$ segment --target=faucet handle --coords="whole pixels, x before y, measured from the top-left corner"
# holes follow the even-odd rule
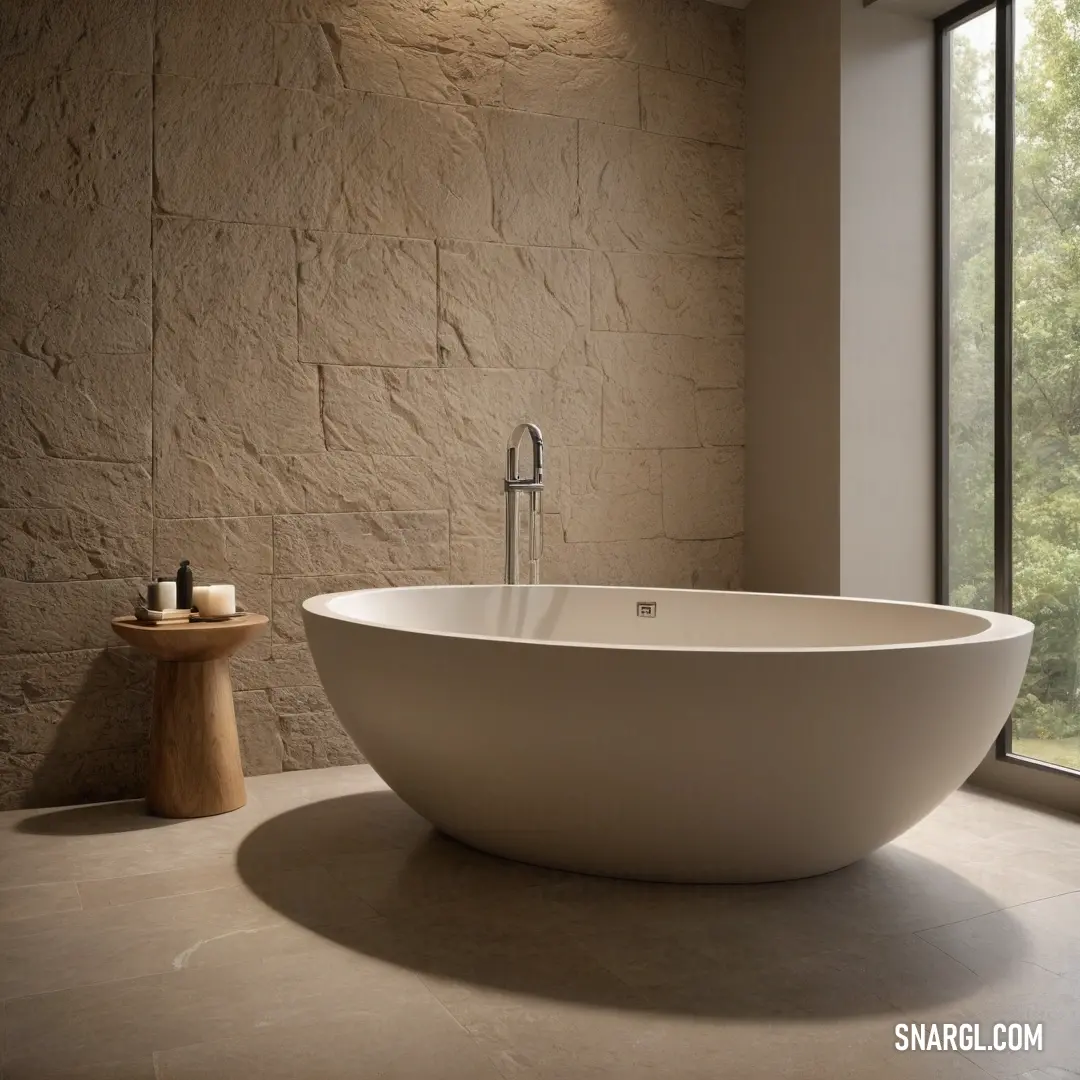
[[[538,577],[538,565],[543,553],[543,531],[542,488],[530,490],[530,532],[529,541],[530,559],[534,567],[534,576]],[[533,580],[534,585],[539,580]]]

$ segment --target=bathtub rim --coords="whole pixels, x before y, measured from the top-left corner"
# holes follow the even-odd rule
[[[506,585],[495,583],[475,584],[433,584],[353,589],[319,594],[302,601],[303,617],[314,616],[372,629],[423,637],[564,648],[699,654],[828,654],[861,653],[971,645],[1030,636],[1035,628],[1031,622],[1014,615],[931,603],[873,598],[731,590],[712,590],[631,586],[575,585],[556,583]],[[579,591],[603,590],[642,594],[695,594],[712,593],[808,600],[823,600],[834,604],[855,605],[867,604],[949,611],[972,616],[987,624],[982,630],[961,636],[921,641],[841,645],[749,645],[745,646],[636,644],[548,639],[415,628],[355,617],[331,609],[332,602],[342,597],[373,593],[433,593],[479,589],[497,590],[551,588]]]

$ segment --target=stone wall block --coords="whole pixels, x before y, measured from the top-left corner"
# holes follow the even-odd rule
[[[152,364],[150,354],[81,356],[70,361],[0,352],[0,455],[11,457],[39,457],[91,459],[114,462],[150,462],[151,453],[151,404]]]
[[[270,692],[271,703],[277,715],[284,743],[284,765],[285,770],[317,768],[359,763],[365,760],[336,717],[320,685],[310,685],[275,689]]]
[[[740,583],[741,563],[741,539],[686,541],[660,538],[611,542],[565,542],[556,521],[547,527],[544,579],[551,583],[676,588],[738,589]]]
[[[459,101],[465,104],[499,106],[504,104],[503,82],[505,63],[502,57],[493,57],[471,52],[435,53],[441,78],[439,85],[443,88],[444,98],[448,102]],[[419,92],[410,96],[425,96]]]
[[[443,509],[448,506],[447,484],[439,460],[430,456],[408,456],[332,450],[321,454],[266,456],[260,460],[267,473],[275,477],[282,500],[277,510],[282,513],[324,513]]]
[[[316,23],[282,22],[273,24],[273,37],[274,83],[279,86],[309,90],[322,94],[338,94],[344,86],[336,64],[332,42],[323,26]]]
[[[640,72],[641,82],[641,126],[648,131],[741,148],[745,145],[745,111],[742,90],[738,87],[660,69],[642,68]]]
[[[362,5],[334,3],[324,14],[341,34],[349,34],[399,46],[409,46],[431,52],[448,53],[473,53],[497,57],[507,55],[509,43],[492,12],[483,5],[452,3],[429,5],[397,2],[393,0],[368,0]]]
[[[330,20],[341,37],[351,36],[443,54],[470,54],[496,58],[509,56],[514,50],[542,49],[570,57],[619,59],[663,66],[667,63],[667,23],[664,9],[650,0],[627,0],[615,10],[603,0],[576,0],[574,4],[514,0],[500,5],[451,3],[428,5],[381,0],[369,0],[362,5],[335,2],[322,5],[321,17]]]
[[[277,716],[271,704],[268,691],[263,690],[234,691],[234,702],[243,771],[246,776],[255,776],[282,772],[283,762],[283,744]]]
[[[642,447],[665,448],[692,447],[704,444],[704,423],[712,389],[739,387],[742,376],[742,342],[741,338],[713,339],[636,333],[594,332],[588,336],[589,362],[603,371],[603,445],[613,447]]]
[[[333,29],[330,40],[343,83],[348,89],[410,98],[436,103],[483,105],[499,105],[503,103],[503,80],[504,58],[475,52],[439,51],[384,39],[369,24],[361,26],[353,23]]]
[[[589,348],[603,371],[603,444],[612,447],[670,447],[699,445],[694,399],[696,339],[635,334],[598,333],[590,336]]]
[[[163,574],[176,567],[182,558],[188,558],[198,574],[224,576],[236,573],[267,575],[273,573],[273,550],[272,519],[268,517],[238,517],[240,518],[157,519],[155,523],[155,561]]]
[[[599,445],[602,376],[598,370],[574,364],[547,371],[536,369],[447,369],[442,373],[445,390],[444,444],[448,458],[456,461],[479,452],[486,460],[500,459],[494,472],[501,478],[505,471],[505,442],[518,422],[527,420],[539,425],[551,449],[574,445]],[[528,440],[524,440],[520,464],[523,471],[532,466]],[[450,472],[468,472],[464,468]]]
[[[139,687],[148,688],[155,662],[144,653],[118,644],[105,654],[96,649],[48,653],[22,653],[0,657],[0,713],[17,713],[40,703],[74,701],[86,687],[108,700],[118,691],[122,694],[140,692]],[[98,680],[95,675],[105,676]]]
[[[151,513],[150,474],[145,466],[37,457],[9,460],[0,471],[0,577],[36,582],[147,576],[151,568],[153,526]]]
[[[743,452],[741,448],[717,449],[675,449],[662,451],[665,532],[670,539],[697,540],[727,538],[741,535],[743,528]]]
[[[343,108],[342,196],[336,203],[332,227],[346,231],[432,238],[443,237],[539,245],[568,246],[576,186],[576,127],[572,120],[483,108],[456,107],[375,95],[353,95]]]
[[[150,469],[143,465],[40,457],[8,460],[0,471],[0,507],[81,510],[98,513],[107,517],[119,517],[152,510]]]
[[[262,454],[319,452],[326,449],[320,419],[320,392],[317,368],[298,363],[295,244],[287,230],[208,222],[159,219],[155,234],[156,316],[155,354],[156,510],[163,516],[244,516],[274,511],[285,499],[279,479],[262,465]]]
[[[24,582],[0,578],[0,656],[30,652],[61,652],[74,649],[104,648],[117,643],[109,622],[113,616],[131,614],[145,584],[141,578],[128,580],[72,581],[64,582]]]
[[[146,0],[57,0],[13,0],[0,5],[0,61],[31,57],[37,69],[43,73],[90,69],[104,71],[149,73],[152,66],[153,52],[150,1]]]
[[[593,368],[571,366],[559,369],[549,377],[553,395],[552,420],[549,426],[550,438],[554,446],[591,446],[599,444],[602,409],[602,374]]]
[[[284,713],[279,716],[284,746],[283,768],[287,771],[339,766],[364,763],[366,759],[342,727],[333,710],[312,711],[314,712]]]
[[[138,513],[119,519],[77,509],[18,509],[0,509],[0,577],[39,582],[126,577],[144,577],[150,574],[152,521],[149,514]]]
[[[163,75],[156,79],[155,108],[155,189],[159,209],[168,213],[218,220],[321,228],[327,225],[340,182],[341,164],[342,105],[338,100],[306,91],[258,84],[222,84]]]
[[[404,570],[445,570],[449,563],[446,513],[441,511],[346,514],[283,516],[274,519],[275,564],[278,573],[284,575],[313,575],[335,573]]]
[[[492,11],[491,24],[509,44],[517,48],[542,48],[564,56],[621,60],[663,66],[666,62],[664,9],[650,0],[624,0],[615,10],[604,0],[582,0],[571,3],[556,2],[536,3],[531,0],[512,0]]]
[[[436,282],[436,246],[429,241],[307,232],[299,245],[298,293],[300,352],[301,362],[346,365],[402,367],[435,366]]]
[[[309,684],[319,679],[307,645],[302,643],[273,645],[270,657],[266,659],[237,655],[232,662],[232,677],[235,690],[262,689]]]
[[[145,792],[148,750],[146,743],[134,747],[98,749],[75,753],[25,754],[0,754],[0,809],[50,807],[64,804],[141,798]]]
[[[660,452],[647,450],[620,450],[576,449],[570,451],[568,487],[564,494],[561,517],[564,537],[568,543],[587,541],[606,542],[657,538],[664,535]]]
[[[712,146],[697,141],[585,122],[581,124],[580,206],[572,229],[576,245],[610,251],[643,251],[737,257],[743,252],[743,152],[724,146]]]
[[[445,407],[442,372],[408,369],[326,367],[322,369],[323,411],[327,448],[348,450],[377,455],[436,458],[441,451],[440,436]]]
[[[742,13],[717,4],[703,3],[698,0],[673,0],[667,7],[665,32],[667,51],[667,67],[674,71],[702,77],[734,86],[741,86],[745,79],[745,21]]]
[[[502,102],[511,109],[587,119],[624,127],[640,127],[638,78],[639,68],[635,65],[616,60],[561,55],[538,49],[513,52],[505,63],[502,79]]]
[[[588,258],[584,252],[554,249],[511,247],[502,245],[443,242],[439,254],[439,313],[438,336],[440,363],[449,366],[553,368],[561,364],[585,364],[585,337],[589,321]]]
[[[505,571],[505,550],[502,538],[496,535],[488,536],[460,536],[453,533],[450,546],[451,562],[451,584],[495,584],[503,582]],[[552,515],[550,519],[558,523],[558,516]]]
[[[572,243],[571,227],[572,215],[577,198],[577,126],[574,120],[494,109],[477,110],[477,126],[482,135],[492,188],[494,225],[499,238],[509,244],[568,246]]]
[[[5,78],[0,84],[0,129],[5,135],[4,153],[0,157],[0,203],[32,207],[41,203],[81,209],[99,205],[121,212],[148,214],[150,206],[151,148],[151,77],[147,74],[115,73],[86,70],[45,75],[30,55],[5,62]]]
[[[5,658],[0,668],[0,686],[4,687],[3,698],[13,705],[0,711],[0,753],[56,755],[65,756],[110,749],[140,748],[147,742],[152,703],[154,663],[149,657],[129,649],[110,649],[95,651]],[[22,698],[16,707],[14,698]]]
[[[344,107],[342,123],[342,185],[331,226],[342,231],[413,237],[459,236],[489,240],[500,239],[493,217],[492,185],[476,111],[372,94],[351,95]]]
[[[662,255],[595,252],[591,257],[592,327],[597,330],[615,330],[712,338],[740,335],[743,331],[743,272],[741,260]]]
[[[287,3],[274,0],[260,0],[253,11],[251,2],[221,3],[217,0],[155,0],[155,34],[157,69],[160,74],[183,76],[206,81],[271,84],[275,81],[275,21],[300,14]]]
[[[742,389],[701,389],[696,393],[695,400],[700,438],[703,446],[739,446],[745,444],[745,414]]]
[[[150,225],[148,217],[93,206],[76,209],[38,203],[32,206],[0,206],[0,350],[61,361],[97,353],[149,354],[151,346],[150,279],[149,257]]]

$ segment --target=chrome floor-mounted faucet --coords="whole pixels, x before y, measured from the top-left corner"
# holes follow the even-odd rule
[[[505,546],[505,584],[518,584],[518,495],[523,492],[529,493],[529,542],[530,584],[539,584],[539,563],[543,549],[542,491],[544,486],[543,475],[543,438],[540,429],[532,423],[522,423],[515,428],[507,444],[507,464],[505,484],[506,499]],[[533,471],[530,480],[518,476],[518,450],[522,438],[526,433],[531,437],[533,456]]]

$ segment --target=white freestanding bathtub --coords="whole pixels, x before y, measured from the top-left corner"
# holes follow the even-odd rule
[[[316,596],[302,605],[307,636],[327,695],[349,734],[392,790],[442,831],[480,849],[518,860],[587,873],[669,881],[742,882],[796,878],[830,871],[859,859],[911,827],[965,780],[991,745],[1015,701],[1030,651],[1032,624],[1010,616],[908,603],[750,593],[566,586],[451,586],[382,589]]]

